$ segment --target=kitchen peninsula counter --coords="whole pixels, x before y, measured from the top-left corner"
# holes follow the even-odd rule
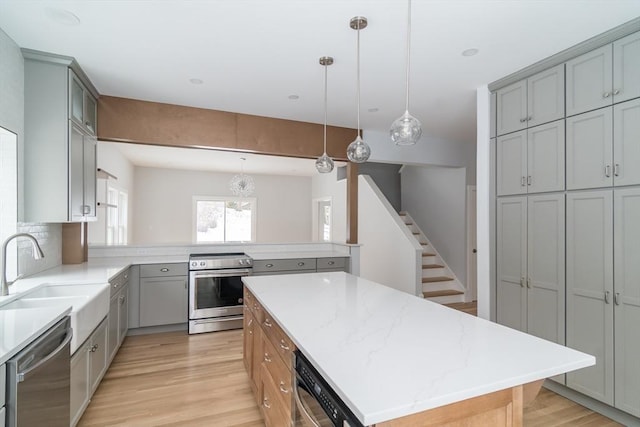
[[[535,396],[543,379],[595,364],[594,357],[446,307],[346,273],[333,272],[243,278],[246,287],[280,326],[364,425],[372,425],[433,412],[438,408],[463,402],[481,402],[475,406],[492,405],[478,400],[487,395],[497,396],[503,389],[520,396],[506,413],[515,412],[514,419],[522,417],[522,402]],[[403,419],[410,426],[412,417]],[[528,383],[533,387],[518,387]]]

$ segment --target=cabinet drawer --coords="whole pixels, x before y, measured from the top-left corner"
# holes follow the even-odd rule
[[[265,366],[263,364],[261,372],[262,392],[262,397],[259,402],[265,421],[265,425],[268,427],[278,427],[291,425],[291,412],[284,407],[277,396],[279,392],[278,387],[274,382]]]
[[[280,353],[269,339],[264,341],[263,356],[263,364],[267,369],[276,387],[279,396],[287,411],[290,411],[291,407],[292,381],[292,372],[279,355]]]
[[[253,272],[257,273],[275,271],[273,272],[286,271],[297,271],[316,270],[316,258],[306,258],[304,259],[288,259],[266,260],[254,260]]]
[[[113,278],[109,280],[110,286],[110,297],[114,297],[122,287],[128,283],[129,274],[129,270],[128,268]]]
[[[291,368],[293,364],[293,357],[294,345],[290,339],[268,313],[265,312],[264,320],[263,320],[262,325],[265,336],[273,345],[277,352],[282,358],[287,367]]]
[[[346,257],[333,257],[331,258],[319,258],[317,261],[317,270],[343,270],[346,265]]]
[[[175,276],[187,276],[187,263],[167,263],[165,264],[149,264],[140,266],[140,277],[152,277]]]
[[[251,312],[255,318],[257,323],[260,324],[264,321],[264,310],[261,305],[256,299],[250,291],[249,292],[245,287],[244,292],[244,304]]]

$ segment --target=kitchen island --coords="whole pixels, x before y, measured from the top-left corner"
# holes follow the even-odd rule
[[[274,323],[286,335],[281,348],[287,347],[287,339],[305,356],[363,425],[438,425],[452,422],[467,425],[522,425],[522,404],[534,398],[545,378],[593,365],[595,357],[493,323],[346,273],[336,272],[243,278],[251,305],[252,297],[263,315],[254,314],[251,318],[268,326]],[[251,374],[261,373],[265,377],[265,367],[259,368],[263,351],[254,347]],[[261,405],[273,407],[272,401],[264,401],[270,378],[267,374],[268,380],[254,389]],[[285,385],[296,383],[289,378],[280,389],[287,397],[293,394]],[[272,344],[264,339],[266,349]]]

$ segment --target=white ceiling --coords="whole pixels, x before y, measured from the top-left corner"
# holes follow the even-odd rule
[[[75,57],[101,94],[318,123],[323,122],[323,67],[318,64],[319,56],[332,55],[336,61],[329,69],[329,124],[356,127],[356,32],[349,28],[349,19],[359,14],[368,18],[369,26],[361,32],[362,128],[387,132],[392,121],[404,112],[406,1],[393,0],[105,0],[0,0],[0,27],[21,46]],[[412,7],[411,113],[421,120],[426,134],[457,141],[475,142],[475,89],[640,15],[640,0],[413,0]],[[79,18],[79,25],[67,25],[60,18],[60,10],[67,10]],[[480,49],[477,56],[463,57],[461,51],[471,48]],[[189,82],[193,78],[205,81],[199,86]],[[298,94],[297,101],[287,98]]]
[[[108,145],[116,149],[135,166],[190,170],[211,171],[226,173],[239,173],[241,169],[250,174],[275,175],[310,176],[317,175],[314,159],[287,158],[283,157],[215,150],[192,149],[135,144],[105,142],[101,140],[100,145]],[[344,166],[344,162],[335,162],[335,167]]]

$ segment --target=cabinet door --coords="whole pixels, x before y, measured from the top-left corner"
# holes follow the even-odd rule
[[[92,335],[91,341],[92,345],[90,352],[90,367],[89,376],[91,395],[95,391],[99,384],[101,379],[107,368],[107,359],[108,355],[107,346],[107,323],[105,319],[96,329]]]
[[[612,108],[606,108],[583,114],[566,119],[566,153],[567,157],[566,166],[566,186],[568,190],[577,189],[605,187],[613,185],[612,150]]]
[[[248,307],[245,306],[243,309],[243,360],[245,368],[250,378],[252,377],[252,370],[253,362],[252,364],[253,350],[253,338],[255,326],[255,320]]]
[[[615,407],[640,417],[640,341],[638,333],[640,322],[640,188],[614,189],[614,210],[615,214],[614,229],[614,238],[615,246],[614,250],[615,304]]]
[[[97,108],[96,101],[88,90],[84,90],[84,126],[87,132],[92,135],[96,135],[97,129]]]
[[[95,137],[88,136],[84,136],[83,149],[83,211],[84,219],[96,219],[96,197],[97,175],[97,168],[96,151],[97,141]]]
[[[619,186],[640,184],[640,99],[634,100],[615,105],[613,111],[614,180],[614,185]]]
[[[566,377],[567,386],[612,406],[614,393],[613,350],[613,210],[612,190],[571,193],[567,194],[566,250],[566,278],[567,294],[566,343],[568,347],[596,356],[596,365],[576,371],[568,373]]]
[[[527,247],[526,239],[527,209],[527,199],[525,195],[520,197],[507,197],[498,199],[497,208],[497,322],[503,325],[526,332],[527,328],[526,321],[526,290],[524,283],[526,275]]]
[[[119,309],[118,310],[118,347],[127,335],[129,322],[128,323],[129,311],[129,286],[125,285],[121,290],[118,300]]]
[[[110,305],[108,315],[108,359],[111,360],[115,354],[119,344],[118,339],[118,313],[119,305],[118,301],[119,293],[118,293],[112,297],[110,301]]]
[[[497,95],[494,91],[490,96],[490,138],[496,138],[496,132],[497,123],[496,125],[497,117]]]
[[[140,282],[140,327],[184,323],[188,322],[187,313],[187,279],[182,277],[158,277],[156,278],[142,278]]]
[[[607,106],[612,104],[612,87],[613,83],[612,68],[612,45],[608,45],[580,56],[566,63],[566,115],[570,116]]]
[[[564,344],[565,340],[565,205],[564,194],[548,194],[528,197],[527,232],[527,327],[528,333],[559,344]]]
[[[638,32],[618,40],[613,43],[613,86],[614,102],[620,102],[635,98],[640,97],[640,32]]]
[[[537,74],[531,77],[527,81],[527,126],[531,127],[557,120],[563,118],[565,113],[564,108],[565,82],[564,63],[555,67]]]
[[[556,191],[564,190],[565,168],[565,125],[564,120],[560,120],[548,124],[528,129],[527,134],[527,188],[529,193]]]
[[[73,71],[69,69],[69,118],[77,124],[84,127],[84,87]]]
[[[82,221],[84,214],[84,177],[84,136],[81,130],[73,123],[70,127],[69,152],[69,165],[68,169],[69,177],[69,219],[72,221]]]
[[[524,80],[511,85],[497,91],[497,135],[502,135],[526,128],[527,110],[527,82]]]
[[[523,131],[497,138],[497,195],[525,194],[527,190],[526,184],[527,158],[527,131]]]
[[[70,417],[72,426],[76,425],[89,402],[89,355],[90,343],[89,342],[78,349],[71,359],[70,364]]]

